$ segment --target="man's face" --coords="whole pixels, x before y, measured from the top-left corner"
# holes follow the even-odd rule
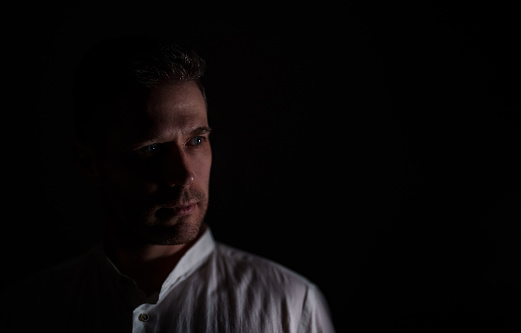
[[[208,206],[209,180],[212,157],[209,139],[210,129],[208,123],[205,101],[195,82],[162,85],[149,93],[134,92],[123,95],[116,107],[114,124],[110,128],[110,132],[105,152],[98,165],[100,180],[102,199],[108,214],[109,224],[123,232],[130,232],[133,236],[151,244],[184,244],[194,239],[198,234]]]

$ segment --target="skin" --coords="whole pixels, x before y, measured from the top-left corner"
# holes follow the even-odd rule
[[[106,215],[107,231],[105,242],[107,254],[121,272],[133,278],[146,294],[158,292],[163,282],[185,252],[197,239],[205,228],[203,221],[208,206],[209,184],[212,155],[209,139],[210,129],[208,123],[205,100],[195,82],[164,84],[150,91],[144,89],[127,92],[121,96],[113,110],[113,116],[104,152],[100,154],[84,148],[80,160],[91,179],[99,188]]]

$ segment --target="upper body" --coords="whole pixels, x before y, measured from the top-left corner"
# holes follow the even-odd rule
[[[214,243],[204,222],[209,200],[209,188],[212,157],[206,95],[201,79],[205,69],[205,61],[194,52],[170,43],[144,38],[107,39],[92,48],[78,68],[73,91],[77,137],[74,145],[78,164],[98,191],[102,205],[105,230],[102,253],[95,251],[74,262],[32,280],[37,286],[21,285],[28,291],[25,297],[13,296],[23,302],[15,310],[20,321],[13,322],[15,331],[26,323],[62,328],[69,322],[75,330],[94,331],[137,331],[209,332],[222,331],[269,332],[332,331],[324,303],[316,288],[304,279],[275,264]],[[150,319],[145,322],[136,319],[140,312],[148,313]],[[46,317],[24,322],[24,317],[33,318],[39,313]]]
[[[107,256],[101,244],[77,259],[42,272],[22,284],[12,300],[7,320],[12,332],[36,332],[43,328],[56,332],[256,332],[334,332],[326,303],[319,289],[305,278],[276,263],[249,253],[215,242],[208,227],[185,254],[164,282],[159,292],[149,295],[139,288],[134,280],[120,272]]]

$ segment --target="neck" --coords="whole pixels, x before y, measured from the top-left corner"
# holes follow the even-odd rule
[[[125,237],[120,233],[110,233],[109,231],[105,240],[105,250],[108,256],[118,269],[122,273],[133,279],[137,284],[139,288],[149,295],[159,292],[163,283],[170,273],[175,267],[186,252],[193,244],[196,240],[189,243],[177,245],[165,245],[149,244],[138,241],[134,238],[130,237]]]

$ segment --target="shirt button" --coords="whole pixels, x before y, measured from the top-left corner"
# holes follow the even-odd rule
[[[145,313],[141,313],[138,317],[139,320],[143,322],[147,322],[149,319],[149,315]]]

